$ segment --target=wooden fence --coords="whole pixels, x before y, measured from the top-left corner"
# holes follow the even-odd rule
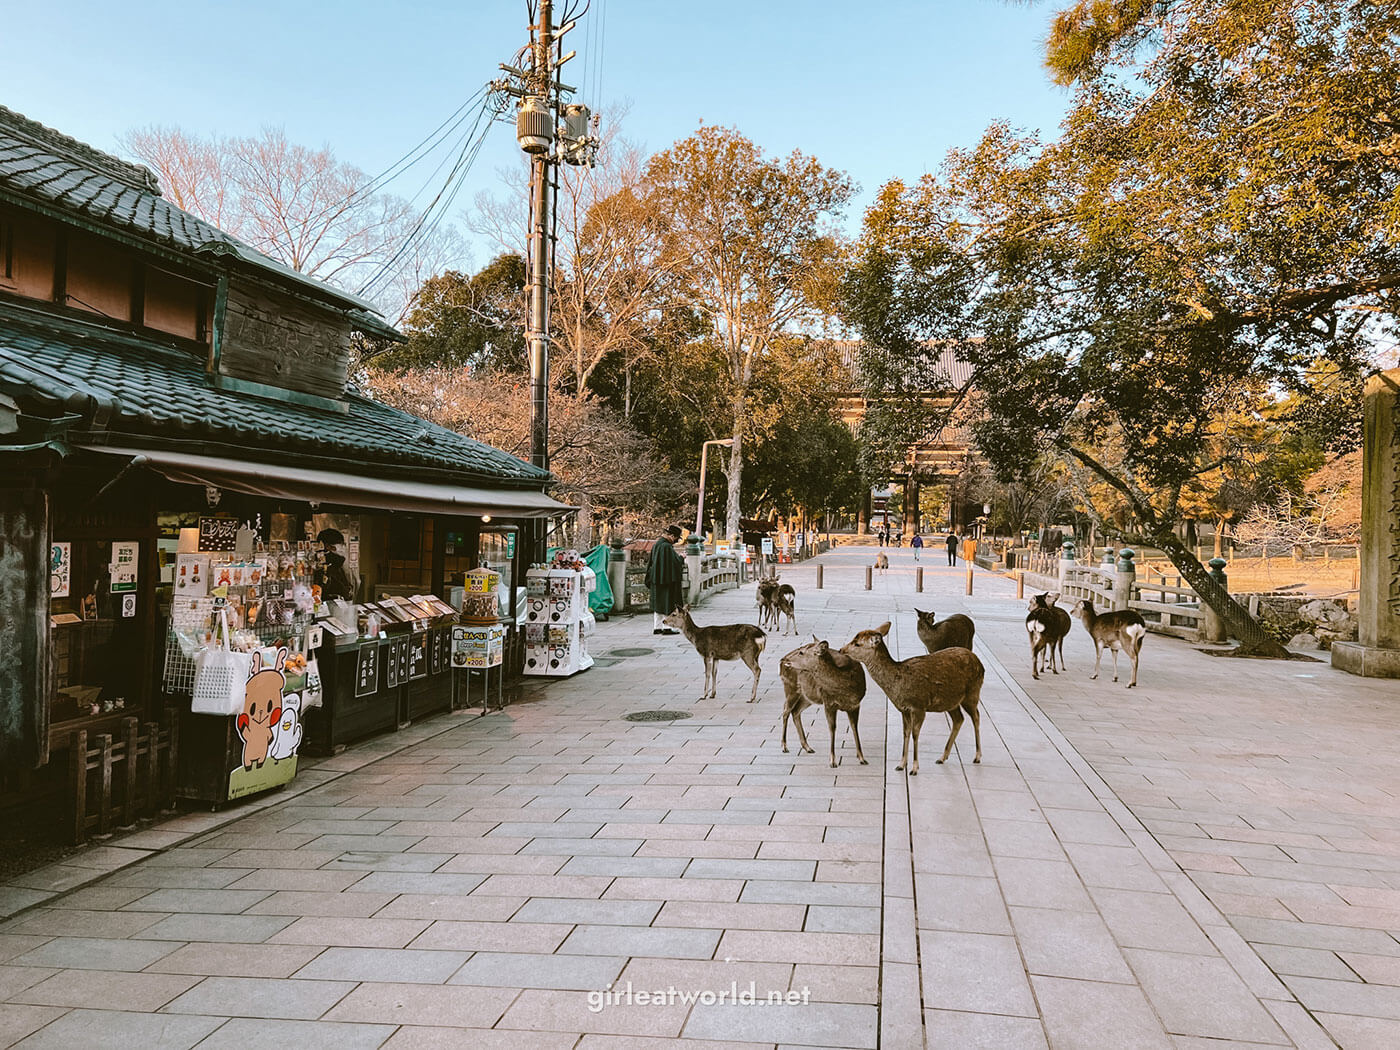
[[[167,708],[163,723],[149,722],[142,724],[135,716],[123,720],[119,735],[98,734],[90,747],[86,730],[75,731],[70,737],[69,770],[71,809],[71,838],[74,843],[83,843],[90,833],[104,836],[115,828],[135,825],[138,816],[151,815],[174,806],[178,751],[178,714],[174,708]]]

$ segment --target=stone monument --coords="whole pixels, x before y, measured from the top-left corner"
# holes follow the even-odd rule
[[[1376,374],[1366,381],[1364,400],[1361,566],[1359,584],[1359,641],[1351,642],[1336,641],[1332,647],[1332,666],[1367,677],[1400,677],[1400,427],[1400,368]]]

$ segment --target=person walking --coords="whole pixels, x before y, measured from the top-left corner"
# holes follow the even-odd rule
[[[958,539],[955,533],[950,531],[947,536],[946,541],[947,557],[949,566],[955,566],[958,543]]]
[[[646,583],[650,592],[654,626],[653,634],[678,634],[676,630],[663,627],[661,621],[663,616],[673,611],[681,604],[682,590],[682,579],[685,563],[673,546],[681,540],[682,532],[678,526],[672,524],[653,544],[650,554],[646,574]]]
[[[916,562],[920,560],[920,552],[924,544],[920,534],[915,533],[911,540],[911,547],[914,553],[914,559]]]

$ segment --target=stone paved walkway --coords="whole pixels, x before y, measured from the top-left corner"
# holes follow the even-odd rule
[[[718,700],[699,701],[700,660],[682,639],[652,636],[648,617],[600,625],[594,651],[653,650],[609,658],[581,677],[537,686],[504,713],[447,715],[314,767],[298,796],[227,815],[189,814],[0,891],[0,904],[33,905],[0,926],[0,1046],[49,1047],[514,1047],[607,1050],[805,1047],[1395,1047],[1400,1039],[1400,839],[1396,762],[1400,687],[1338,675],[1325,665],[1212,660],[1182,641],[1148,638],[1139,690],[1087,679],[1093,649],[1079,626],[1067,644],[1070,672],[1030,682],[1020,603],[1009,580],[980,572],[971,598],[938,549],[925,553],[925,595],[914,595],[912,552],[891,551],[892,570],[862,590],[870,549],[845,548],[824,557],[826,589],[814,591],[812,563],[783,571],[798,590],[799,625],[838,644],[888,618],[897,657],[918,653],[912,607],[972,613],[988,675],[983,695],[984,762],[973,766],[970,725],[948,765],[935,765],[943,720],[930,718],[919,778],[894,773],[900,723],[873,683],[860,721],[868,766],[859,765],[843,725],[835,771],[826,764],[824,718],[808,714],[815,756],[778,749],[778,656],[798,641],[771,636],[757,705],[739,664],[722,665]],[[698,611],[701,623],[753,619],[752,587],[718,596]],[[690,720],[632,723],[621,715],[651,708],[685,709]],[[734,992],[796,998],[791,1004],[732,1003]],[[52,882],[80,888],[48,900]],[[93,882],[94,871],[140,858]]]

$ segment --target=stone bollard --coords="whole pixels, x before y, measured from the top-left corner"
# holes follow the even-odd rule
[[[1224,623],[1213,609],[1202,599],[1201,604],[1201,641],[1220,643],[1228,641],[1228,633]],[[1228,592],[1227,577],[1223,570],[1227,564],[1224,558],[1216,557],[1209,560],[1210,577]]]
[[[702,560],[704,553],[704,548],[698,536],[692,534],[686,548],[685,560],[689,571],[689,580],[688,603],[694,605],[699,603],[702,592]]]
[[[612,611],[619,614],[627,611],[628,601],[626,571],[626,555],[621,538],[616,537],[611,541],[607,569],[607,578],[613,594]]]
[[[1018,569],[1014,573],[1017,587],[1016,596],[1017,600],[1024,599],[1024,570]]]
[[[916,570],[916,590],[918,593],[922,593],[924,588],[923,584],[924,574],[924,569],[921,567]]]
[[[873,567],[869,566],[865,566],[865,582],[864,589],[868,591],[872,590]]]
[[[1072,540],[1065,540],[1062,545],[1062,549],[1058,567],[1059,587],[1061,595],[1068,595],[1068,588],[1071,581],[1070,574],[1076,567],[1074,556],[1075,548]]]
[[[816,589],[823,589],[824,564],[818,564],[816,568]]]
[[[1118,610],[1127,609],[1132,598],[1136,574],[1134,561],[1135,553],[1131,548],[1123,548],[1119,553],[1113,589],[1113,609]]]

